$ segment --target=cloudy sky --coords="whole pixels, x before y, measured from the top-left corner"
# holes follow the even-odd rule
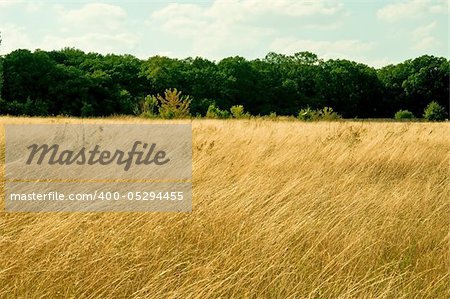
[[[0,29],[3,41],[0,47],[0,54],[5,54],[19,48],[51,50],[72,47],[103,53],[132,54],[140,58],[146,58],[156,54],[182,58],[190,56],[200,56],[215,60],[225,57],[239,55],[250,59],[263,57],[270,51],[289,54],[301,51],[311,51],[323,58],[345,58],[369,64],[377,67],[426,54],[448,57],[449,0],[332,0],[222,0],[180,1],[54,1],[0,0]]]

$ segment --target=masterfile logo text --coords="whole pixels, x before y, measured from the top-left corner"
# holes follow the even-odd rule
[[[6,193],[6,211],[13,211],[187,211],[191,211],[192,183],[192,136],[190,124],[148,125],[66,124],[62,125],[6,125],[6,163],[5,167]]]

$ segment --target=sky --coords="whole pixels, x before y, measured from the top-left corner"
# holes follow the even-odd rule
[[[324,59],[340,58],[353,60],[377,67],[400,62],[425,54],[449,57],[449,0],[404,0],[400,1],[368,0],[351,1],[337,0],[227,0],[179,1],[48,1],[0,0],[0,31],[3,39],[0,49],[0,56],[17,49],[59,50],[65,47],[74,47],[89,52],[131,54],[143,59],[156,55],[180,58],[201,56],[216,61],[226,57],[239,55],[248,59],[263,58],[269,52],[288,54],[309,50]]]

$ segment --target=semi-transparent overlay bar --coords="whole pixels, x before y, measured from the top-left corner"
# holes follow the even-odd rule
[[[5,163],[6,179],[150,179],[191,179],[192,173],[192,130],[190,124],[170,124],[166,125],[152,124],[110,124],[56,124],[52,125],[42,124],[34,125],[6,125],[6,156]]]
[[[192,208],[192,140],[191,125],[178,124],[170,125],[151,125],[66,124],[62,125],[6,125],[5,193],[5,210],[11,212],[77,212],[144,212],[148,211],[169,212],[189,212]]]

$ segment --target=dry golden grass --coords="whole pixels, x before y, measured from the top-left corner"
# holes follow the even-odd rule
[[[193,120],[193,178],[194,196],[192,213],[0,213],[0,298],[43,298],[73,297],[78,298],[366,298],[447,298],[449,293],[449,126],[443,123],[364,123],[358,122],[316,123],[257,121],[223,121]],[[19,123],[81,122],[75,119],[56,119],[0,118],[0,124]],[[91,120],[86,122],[146,122],[131,118]],[[4,152],[4,134],[0,138]]]

